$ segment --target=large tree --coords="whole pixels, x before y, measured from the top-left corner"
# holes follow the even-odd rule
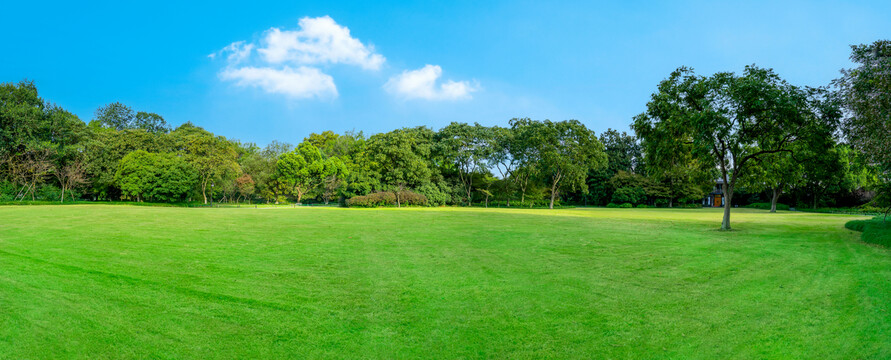
[[[524,157],[535,160],[537,173],[547,184],[550,196],[549,208],[553,208],[554,203],[562,189],[577,189],[587,193],[586,175],[590,169],[600,168],[606,165],[606,157],[603,146],[593,132],[589,130],[577,120],[570,120],[555,122],[549,120],[541,121],[533,121],[526,119],[520,119],[511,122],[512,127],[516,130],[525,150]]]
[[[746,175],[749,164],[773,153],[793,152],[792,146],[800,141],[806,141],[815,135],[829,133],[840,115],[832,101],[824,98],[826,94],[818,90],[802,89],[789,84],[769,69],[747,66],[741,75],[730,73],[718,73],[708,77],[695,75],[691,69],[681,67],[659,84],[658,91],[653,94],[645,112],[635,117],[633,128],[643,142],[648,161],[668,162],[679,153],[688,152],[697,158],[720,169],[725,202],[721,229],[731,230],[730,215],[733,193],[740,178]]]
[[[173,153],[152,153],[141,150],[137,150],[127,155],[120,161],[120,165],[115,177],[115,181],[121,189],[123,199],[132,199],[140,202],[145,200],[158,201],[180,201],[187,197],[194,185],[197,178],[196,172],[185,160]]]
[[[842,77],[834,82],[839,88],[847,110],[844,125],[845,133],[850,144],[867,155],[868,159],[881,170],[881,180],[885,183],[874,187],[878,194],[876,199],[877,203],[891,198],[891,150],[891,40],[878,40],[871,44],[853,45],[850,59],[858,66],[842,71]]]
[[[475,188],[473,182],[475,176],[488,172],[485,161],[490,158],[490,154],[493,150],[492,143],[492,130],[479,124],[470,125],[465,123],[454,122],[439,131],[435,139],[439,152],[446,161],[446,165],[457,173],[458,179],[461,184],[468,207],[472,202],[472,194]]]
[[[290,152],[281,155],[276,165],[276,171],[274,177],[291,195],[296,196],[298,204],[301,203],[305,195],[317,188],[321,181],[323,167],[323,163],[322,155],[318,148],[309,142],[304,141],[296,148]]]
[[[432,153],[432,144],[433,132],[427,127],[398,129],[387,133],[376,134],[368,139],[368,151],[375,167],[375,171],[381,176],[381,181],[396,194],[397,206],[401,206],[401,200],[400,193],[409,188],[417,188],[424,184],[429,183],[433,172],[429,164]]]
[[[115,102],[99,108],[95,111],[94,122],[102,127],[113,129],[118,131],[139,129],[154,133],[166,133],[170,132],[170,127],[163,117],[158,114],[140,111],[136,112],[131,108],[119,102]]]
[[[191,164],[198,174],[198,181],[205,205],[208,203],[208,187],[210,184],[211,192],[216,182],[220,182],[233,180],[240,175],[241,170],[237,162],[237,156],[236,145],[224,138],[204,134],[199,132],[185,136],[182,144],[186,160]]]

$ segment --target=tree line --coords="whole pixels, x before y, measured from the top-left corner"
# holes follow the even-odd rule
[[[448,205],[549,206],[564,204],[647,206],[698,206],[719,181],[725,200],[724,229],[730,229],[730,208],[737,203],[768,201],[773,211],[780,200],[800,206],[849,206],[867,203],[887,206],[891,145],[891,79],[891,47],[888,40],[851,47],[855,68],[844,70],[834,83],[819,88],[801,87],[788,83],[772,70],[749,65],[739,74],[727,72],[704,76],[682,66],[660,83],[641,114],[633,119],[631,134],[610,129],[598,135],[576,120],[555,121],[514,118],[504,127],[454,122],[437,131],[426,127],[403,128],[367,136],[361,132],[315,132],[295,145],[274,141],[264,147],[220,136],[188,122],[173,129],[162,116],[115,103],[98,108],[89,123],[40,97],[33,81],[0,84],[0,201],[81,199],[114,201],[199,202],[339,203],[357,206]]]

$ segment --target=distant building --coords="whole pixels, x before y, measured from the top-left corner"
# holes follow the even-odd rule
[[[703,201],[703,206],[708,207],[720,207],[724,206],[724,195],[723,191],[724,179],[718,179],[715,181],[715,185],[713,189],[707,196]]]

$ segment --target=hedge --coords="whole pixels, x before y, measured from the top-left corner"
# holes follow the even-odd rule
[[[347,207],[364,207],[369,208],[376,207],[397,206],[396,195],[394,192],[379,192],[361,196],[356,196],[346,200]],[[404,206],[426,206],[428,203],[426,196],[410,191],[401,191],[399,195],[400,204]]]
[[[845,224],[845,227],[851,230],[862,232],[860,240],[866,243],[875,244],[887,247],[891,246],[891,222],[883,222],[881,217],[877,217],[871,220],[856,220],[850,221]]]
[[[770,210],[771,208],[771,204],[769,203],[753,203],[751,204],[743,206],[746,208],[750,208],[766,210]],[[778,210],[790,210],[790,206],[785,204],[777,203],[776,208]]]

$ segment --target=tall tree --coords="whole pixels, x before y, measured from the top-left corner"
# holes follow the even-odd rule
[[[502,180],[502,189],[505,194],[506,202],[507,206],[510,207],[510,201],[514,193],[514,189],[519,185],[517,180],[522,176],[516,172],[523,164],[521,144],[515,135],[513,128],[508,128],[495,126],[491,130],[492,139],[491,142],[491,151],[488,152],[488,164],[496,168]]]
[[[429,182],[432,175],[432,170],[428,164],[432,153],[432,142],[433,132],[427,127],[398,129],[387,133],[376,134],[368,140],[368,150],[376,168],[376,172],[380,174],[382,182],[396,194],[397,206],[401,206],[401,199],[400,194],[406,189],[418,187]]]
[[[841,78],[835,81],[840,91],[847,110],[844,127],[849,143],[855,148],[867,155],[867,159],[881,171],[880,179],[882,183],[876,186],[877,202],[886,201],[891,198],[891,136],[891,40],[878,40],[871,44],[852,45],[851,61],[858,65],[854,68],[843,70]]]
[[[475,189],[473,183],[474,176],[487,171],[486,162],[492,151],[492,133],[490,129],[477,123],[472,126],[465,123],[452,122],[437,133],[436,140],[440,153],[446,160],[449,166],[455,169],[462,187],[468,207],[472,202],[472,194]]]
[[[747,66],[741,76],[730,73],[718,73],[710,77],[697,76],[689,68],[680,68],[659,84],[658,91],[653,94],[645,112],[635,117],[633,128],[643,141],[648,161],[668,161],[679,152],[688,151],[695,157],[718,168],[724,181],[723,190],[725,198],[724,213],[721,229],[730,230],[730,213],[734,190],[740,178],[745,175],[750,163],[773,153],[793,151],[792,144],[810,138],[810,134],[831,132],[840,113],[831,106],[831,102],[822,100],[823,92],[804,90],[789,84],[769,69]]]
[[[287,189],[293,195],[297,197],[297,203],[301,203],[305,195],[315,189],[321,181],[323,167],[322,160],[322,155],[318,148],[309,142],[304,141],[292,151],[281,155],[276,165],[275,179]]]
[[[526,157],[535,160],[538,173],[548,185],[550,196],[550,205],[551,210],[561,190],[566,189],[577,189],[587,193],[586,176],[589,170],[606,166],[606,157],[603,146],[594,134],[577,120],[571,120],[556,122],[546,121],[533,121],[520,119],[511,124],[517,131],[526,149]]]
[[[170,132],[170,127],[163,117],[155,113],[143,112],[136,112],[130,107],[119,102],[114,102],[99,108],[95,111],[94,122],[102,127],[117,130],[134,130],[138,129],[153,133],[166,133]]]
[[[183,145],[186,159],[196,171],[198,175],[200,189],[203,197],[204,203],[208,204],[208,185],[212,188],[215,183],[234,179],[240,175],[241,170],[237,162],[237,156],[236,145],[223,138],[199,133],[185,136]]]

